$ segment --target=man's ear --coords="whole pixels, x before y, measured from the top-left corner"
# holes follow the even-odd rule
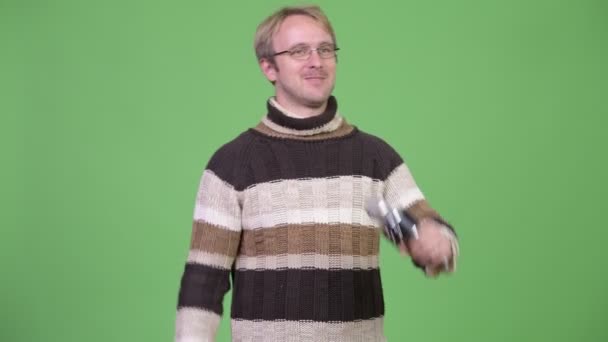
[[[260,67],[262,71],[268,80],[272,83],[276,82],[277,76],[277,68],[274,62],[269,60],[265,58],[262,58],[259,62]]]

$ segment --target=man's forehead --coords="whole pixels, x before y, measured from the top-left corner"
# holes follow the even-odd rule
[[[311,17],[303,15],[293,15],[286,18],[284,22],[279,27],[273,38],[273,45],[286,47],[284,45],[290,46],[300,44],[309,44],[332,43],[333,41],[330,33],[325,28],[322,23]]]

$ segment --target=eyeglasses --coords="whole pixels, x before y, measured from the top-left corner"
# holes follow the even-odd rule
[[[331,44],[326,44],[314,49],[307,45],[299,45],[287,50],[276,53],[272,56],[287,54],[293,58],[299,60],[304,60],[308,59],[311,55],[313,51],[316,51],[320,58],[327,59],[335,57],[337,52],[340,49],[335,46]]]

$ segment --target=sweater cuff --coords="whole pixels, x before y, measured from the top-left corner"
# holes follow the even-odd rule
[[[178,309],[176,323],[175,342],[211,342],[215,341],[215,337],[220,321],[220,317],[218,314],[203,309],[191,307],[182,307]]]
[[[441,224],[442,226],[442,234],[450,240],[452,253],[452,257],[448,262],[448,272],[453,272],[456,268],[456,262],[459,255],[459,250],[458,237],[453,227],[438,214],[438,212],[433,209],[426,200],[419,200],[412,204],[412,205],[405,209],[405,211],[415,222],[419,222],[424,219],[431,219]],[[424,266],[417,263],[413,262],[416,267],[424,269]]]
[[[413,218],[415,222],[419,222],[424,219],[432,219],[440,223],[448,229],[449,229],[455,238],[457,239],[457,235],[454,228],[446,221],[440,216],[438,212],[433,209],[426,200],[420,200],[415,202],[411,205],[409,207],[405,208],[405,212],[412,218]]]

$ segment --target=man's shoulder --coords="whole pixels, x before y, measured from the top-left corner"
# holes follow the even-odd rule
[[[377,164],[377,170],[376,171],[380,179],[384,179],[396,169],[399,165],[403,164],[403,160],[398,152],[386,141],[382,138],[376,135],[368,133],[359,129],[358,132],[359,137],[357,138],[362,140],[362,145],[373,151]]]
[[[393,147],[386,141],[382,138],[377,135],[372,134],[357,128],[358,132],[358,139],[360,139],[367,145],[377,148],[379,153],[383,155],[387,154],[390,155],[397,153]]]
[[[241,172],[244,168],[244,166],[250,158],[250,147],[255,138],[255,137],[248,129],[231,140],[220,146],[211,157],[207,165],[206,169],[211,171],[224,180],[236,186],[241,182]]]
[[[242,153],[241,151],[247,148],[251,144],[254,139],[254,135],[247,129],[232,139],[220,146],[216,151],[212,157],[212,159],[215,157],[222,157],[227,155],[229,156],[238,153],[236,154]]]

